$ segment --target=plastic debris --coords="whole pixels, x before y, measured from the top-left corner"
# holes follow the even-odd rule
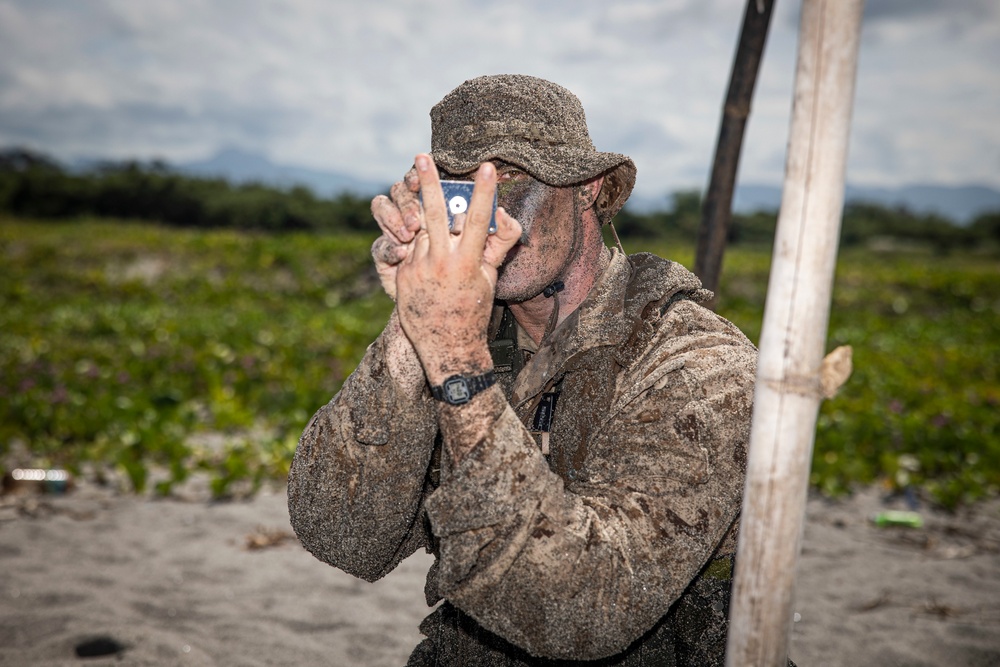
[[[876,526],[880,527],[899,526],[913,528],[921,528],[924,524],[922,516],[919,513],[910,511],[887,510],[877,513],[872,519]]]
[[[63,494],[71,488],[73,482],[71,474],[67,470],[57,469],[15,468],[3,476],[3,489],[4,493],[19,492],[42,492],[54,494]]]

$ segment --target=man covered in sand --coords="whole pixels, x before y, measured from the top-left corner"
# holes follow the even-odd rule
[[[628,199],[637,170],[628,156],[594,150],[580,101],[566,89],[535,77],[503,75],[477,78],[460,85],[432,109],[432,153],[416,157],[414,170],[371,206],[383,234],[371,249],[384,287],[397,304],[390,321],[339,393],[315,415],[302,436],[289,477],[289,509],[297,536],[316,557],[365,580],[378,580],[421,546],[436,556],[425,586],[429,606],[441,602],[420,626],[425,638],[407,664],[491,666],[570,664],[621,665],[722,665],[751,409],[756,350],[735,326],[697,304],[710,296],[687,269],[649,254],[626,255],[603,244],[601,230]],[[471,204],[450,234],[439,176],[476,180]],[[496,234],[487,231],[495,188],[499,198]]]

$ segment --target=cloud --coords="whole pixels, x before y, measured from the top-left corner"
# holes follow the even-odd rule
[[[394,180],[429,143],[429,108],[463,80],[486,73],[521,72],[553,79],[571,89],[583,100],[597,147],[630,154],[640,167],[637,190],[652,194],[705,185],[744,6],[742,0],[511,1],[504,3],[446,0],[432,4],[389,0],[176,0],[146,4],[127,0],[0,0],[0,144],[24,143],[62,157],[162,157],[175,160],[203,157],[226,145],[261,152],[280,162],[347,172],[366,178]],[[1000,60],[1000,18],[992,1],[946,2],[869,0],[865,21],[849,174],[885,184],[925,181],[959,182],[971,179],[1000,185],[1000,137],[990,121],[1000,110],[1000,82],[992,64]],[[741,178],[754,182],[781,182],[787,136],[796,45],[797,7],[777,4],[741,161]]]

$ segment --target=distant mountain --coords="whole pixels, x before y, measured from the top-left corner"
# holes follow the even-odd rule
[[[980,214],[1000,210],[1000,191],[986,186],[959,186],[913,185],[896,188],[876,188],[847,184],[844,198],[848,203],[867,202],[893,208],[901,207],[917,214],[937,214],[960,225],[967,225]],[[780,208],[782,191],[780,186],[751,184],[738,185],[734,197],[733,206],[734,212],[746,214],[758,211],[775,211]],[[644,213],[671,207],[669,194],[652,197],[636,193],[629,199],[628,207],[635,212]]]
[[[959,186],[913,185],[896,188],[874,188],[847,184],[844,198],[848,202],[869,202],[893,208],[903,207],[917,214],[936,214],[963,225],[970,222],[981,213],[1000,210],[1000,191],[984,186]],[[734,210],[741,213],[747,213],[759,210],[778,210],[781,200],[781,188],[777,186],[761,185],[744,185],[737,187],[733,205]]]
[[[388,189],[389,184],[360,179],[340,173],[293,166],[275,164],[263,155],[234,148],[229,148],[220,151],[207,159],[173,164],[172,167],[182,173],[193,176],[220,177],[235,183],[257,182],[278,187],[305,186],[321,197],[331,197],[347,192],[361,196],[372,196]]]

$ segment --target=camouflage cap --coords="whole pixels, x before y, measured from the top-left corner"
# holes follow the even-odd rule
[[[621,154],[596,151],[589,135],[584,110],[578,98],[567,89],[542,79],[523,75],[493,75],[471,79],[454,89],[431,109],[432,133],[432,156],[439,168],[456,175],[470,173],[483,162],[498,159],[521,168],[540,181],[553,186],[567,186],[582,183],[602,174],[606,177],[595,205],[601,222],[606,223],[620,210],[631,193],[635,181],[636,167],[630,158]]]

